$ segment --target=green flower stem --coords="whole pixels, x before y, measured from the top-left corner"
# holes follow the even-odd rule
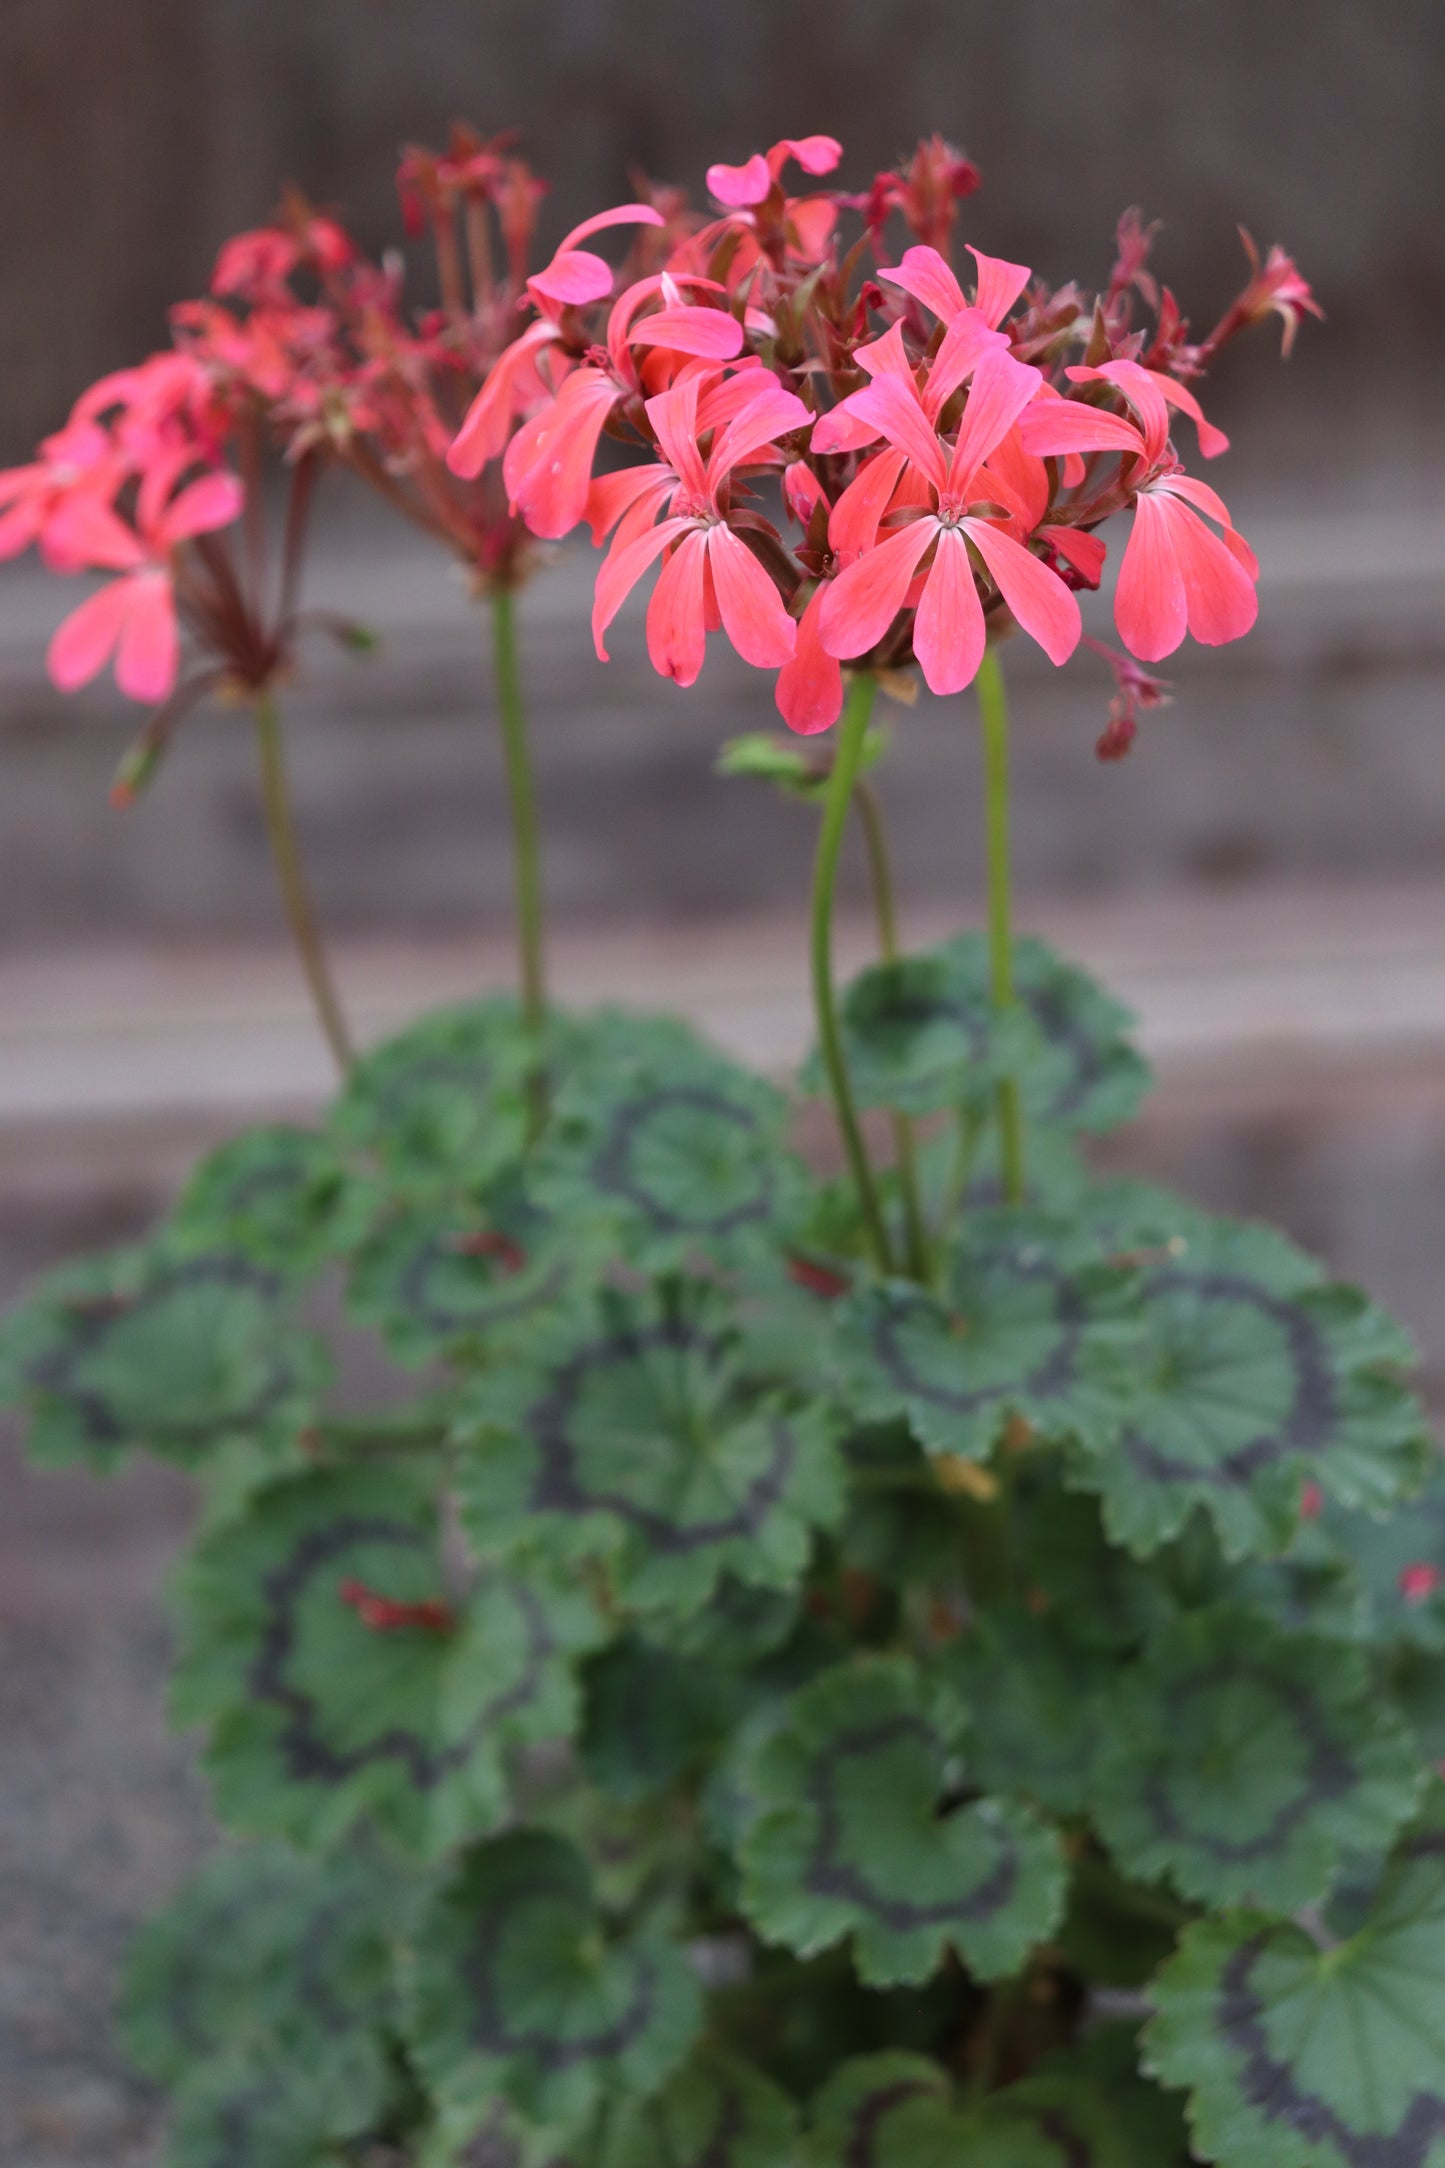
[[[876,689],[873,677],[860,673],[852,679],[840,725],[834,762],[828,784],[814,866],[811,908],[811,961],[813,994],[821,1053],[870,1248],[880,1271],[892,1270],[891,1253],[877,1188],[861,1131],[844,1057],[832,973],[832,923],[839,855]]]
[[[899,951],[895,897],[882,808],[870,783],[862,778],[856,783],[854,801],[865,839],[875,903],[880,953],[885,964],[896,962]],[[915,1125],[909,1115],[894,1114],[892,1124],[907,1235],[909,1268],[914,1277],[926,1284],[931,1272],[930,1244],[919,1189]]]
[[[994,647],[986,649],[976,680],[984,752],[990,957],[993,1005],[1001,1012],[1013,1007],[1015,1000],[1012,950],[1009,809],[1008,720],[1004,680]],[[1022,1121],[1017,1082],[1007,1077],[996,1088],[1004,1194],[1011,1204],[1022,1202],[1024,1187]]]
[[[344,1076],[352,1066],[353,1054],[347,1029],[337,997],[309,895],[292,813],[279,718],[274,695],[267,689],[256,696],[255,709],[264,803],[270,844],[289,924],[320,1025],[340,1073]]]
[[[501,587],[491,595],[494,676],[504,749],[511,820],[521,1000],[524,1023],[537,1051],[533,1083],[533,1128],[539,1130],[547,1112],[542,1058],[547,1013],[538,818],[519,668],[513,593]]]

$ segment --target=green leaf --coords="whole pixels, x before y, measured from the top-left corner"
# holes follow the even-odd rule
[[[392,2015],[392,1934],[398,1909],[396,1871],[365,1855],[334,1855],[322,1862],[305,1861],[277,1845],[222,1852],[199,1871],[164,1911],[138,1930],[127,1955],[119,2016],[127,2052],[146,2077],[173,2088],[188,2085],[203,2066],[232,2057],[270,2058],[326,2077],[338,2093],[357,2097],[363,2122],[378,2111],[388,2081],[380,2034]]]
[[[427,1187],[483,1184],[520,1159],[527,1133],[526,1081],[535,1057],[515,1001],[501,997],[435,1012],[359,1059],[333,1112],[334,1133],[346,1146],[366,1152],[400,1185]]]
[[[559,1302],[589,1261],[585,1242],[575,1239],[564,1247],[515,1181],[503,1181],[472,1203],[460,1198],[398,1207],[385,1216],[353,1256],[347,1296],[348,1313],[359,1323],[377,1327],[397,1360],[416,1366],[442,1355],[482,1354],[507,1341],[516,1328]]]
[[[1196,1506],[1212,1517],[1225,1555],[1231,1559],[1284,1552],[1295,1530],[1303,1481],[1307,1475],[1343,1505],[1380,1511],[1420,1485],[1431,1451],[1419,1406],[1396,1374],[1411,1352],[1402,1333],[1352,1289],[1326,1284],[1316,1265],[1266,1229],[1186,1215],[1179,1221],[1134,1222],[1127,1233],[1157,1237],[1133,1248],[1143,1262],[1144,1322],[1127,1431],[1117,1447],[1079,1457],[1071,1480],[1100,1493],[1111,1538],[1144,1556],[1178,1535]]]
[[[0,1402],[22,1407],[29,1418],[29,1452],[42,1465],[112,1467],[128,1450],[141,1449],[221,1477],[260,1473],[294,1455],[299,1434],[313,1418],[328,1369],[320,1342],[294,1328],[287,1315],[287,1291],[280,1273],[232,1253],[208,1253],[163,1241],[98,1257],[50,1275],[0,1327]]]
[[[1236,1912],[1193,1925],[1154,1986],[1157,2015],[1144,2034],[1148,2067],[1165,2082],[1189,2088],[1195,2149],[1224,2168],[1436,2168],[1445,2155],[1445,1859],[1432,1855],[1406,1861],[1388,1875],[1368,1919],[1347,1941],[1322,1946],[1304,1929],[1258,1912]]]
[[[415,2154],[415,2168],[586,2168],[588,2156],[565,2150],[565,2140],[526,2123],[504,2100],[493,2101],[478,2125],[475,2112],[440,2121],[424,2135]]]
[[[976,2133],[955,2110],[948,2078],[939,2066],[923,2057],[895,2052],[853,2058],[841,2065],[813,2101],[809,2125],[808,2168],[954,2168],[968,2157],[964,2146]]]
[[[227,1143],[201,1161],[186,1184],[171,1220],[177,1234],[216,1250],[232,1250],[272,1270],[296,1277],[312,1274],[361,1235],[372,1203],[366,1187],[354,1180],[331,1139],[314,1131],[280,1125],[254,1129]]]
[[[476,1848],[460,1861],[420,1919],[410,1970],[408,2029],[412,2057],[445,2116],[483,2121],[500,2093],[532,2122],[568,2131],[580,2127],[605,2098],[653,2090],[671,2075],[691,2047],[700,2017],[700,1994],[680,1950],[646,1935],[608,1936],[595,1910],[585,1863],[573,1847],[557,1837],[524,1829]]]
[[[1134,1343],[1137,1303],[1133,1275],[1099,1263],[1094,1245],[1074,1239],[1066,1225],[1029,1213],[1002,1211],[973,1217],[948,1262],[945,1288],[937,1295],[904,1281],[868,1285],[837,1307],[834,1347],[848,1406],[864,1422],[904,1417],[928,1452],[986,1458],[1014,1418],[1051,1440],[1073,1436],[1100,1452],[1119,1437]]]
[[[340,2148],[369,2136],[373,2112],[365,2095],[350,2091],[327,2070],[278,2059],[263,2050],[249,2051],[206,2066],[176,2097],[165,2168],[336,2168],[337,2161],[352,2157]]]
[[[1261,1899],[1289,1911],[1324,1898],[1347,1850],[1384,1852],[1416,1805],[1425,1777],[1410,1736],[1377,1696],[1370,1673],[1356,1653],[1325,1642],[1277,1633],[1250,1613],[1219,1610],[1182,1619],[1149,1646],[1136,1667],[1118,1683],[1095,1775],[1097,1821],[1118,1859],[1137,1877],[1168,1875],[1186,1895],[1217,1904]]]
[[[1445,1654],[1445,1472],[1436,1461],[1426,1488],[1399,1511],[1383,1519],[1325,1503],[1317,1522],[1301,1531],[1301,1548],[1308,1559],[1343,1571],[1361,1598],[1362,1614],[1358,1630],[1371,1641],[1402,1644],[1435,1655]]]
[[[718,1751],[741,1710],[742,1692],[737,1673],[627,1637],[590,1660],[584,1673],[585,1711],[581,1737],[585,1767],[603,1791],[620,1800],[638,1800],[698,1775]]]
[[[1090,1768],[1101,1725],[1111,1716],[1110,1704],[1119,1669],[1064,1638],[1053,1624],[1013,1604],[979,1613],[964,1636],[947,1650],[946,1673],[970,1714],[969,1771],[986,1790],[1030,1797],[1052,1811],[1073,1816],[1083,1811],[1090,1799]]]
[[[416,1852],[433,1853],[498,1823],[507,1810],[507,1753],[519,1743],[567,1736],[578,1714],[570,1658],[600,1639],[601,1627],[584,1592],[534,1564],[515,1574],[489,1570],[448,1613],[378,1627],[361,1616],[368,1597],[412,1607],[446,1604],[434,1483],[408,1470],[354,1467],[308,1474],[271,1487],[254,1499],[245,1515],[203,1538],[176,1578],[185,1631],[173,1696],[178,1720],[212,1725],[206,1760],[224,1816],[237,1828],[324,1847],[364,1813]]]
[[[653,2100],[625,2109],[614,2122],[596,2156],[596,2168],[788,2168],[796,2145],[796,2114],[786,2094],[748,2064],[733,2056],[709,2052],[698,2054]]]
[[[1025,1808],[988,1799],[952,1805],[963,1722],[953,1703],[905,1659],[871,1658],[837,1667],[796,1694],[781,1725],[758,1743],[744,1770],[743,1907],[762,1937],[810,1956],[851,1933],[859,1975],[873,1986],[926,1980],[954,1947],[976,1973],[987,1978],[1014,1971],[1057,1923],[1065,1878],[1057,1838]]]
[[[568,1226],[592,1223],[604,1230],[632,1266],[647,1271],[690,1262],[701,1256],[722,1261],[769,1253],[784,1227],[799,1216],[807,1193],[807,1175],[784,1144],[790,1106],[781,1092],[709,1050],[640,1031],[630,1041],[616,1028],[580,1065],[558,1092],[537,1175],[538,1200]]]
[[[1125,1040],[1130,1015],[1089,978],[1037,940],[1023,939],[1013,946],[1017,1006],[1002,1013],[993,1006],[987,939],[983,934],[969,934],[931,950],[865,970],[845,991],[843,1006],[845,1046],[859,1102],[919,1114],[967,1104],[985,1110],[993,1087],[1005,1075],[1019,1079],[1026,1113],[1034,1122],[1065,1130],[1104,1130],[1133,1116],[1148,1084],[1147,1067]],[[808,1074],[816,1089],[816,1056]]]
[[[641,1611],[696,1612],[725,1572],[750,1585],[783,1589],[797,1581],[808,1559],[814,1526],[832,1523],[842,1506],[837,1464],[826,1417],[778,1380],[751,1368],[749,1345],[725,1295],[701,1281],[667,1280],[638,1295],[605,1289],[585,1314],[556,1318],[505,1367],[476,1380],[463,1404],[457,1432],[466,1447],[456,1471],[464,1521],[479,1551],[505,1553],[519,1543],[535,1541],[562,1560],[606,1559],[619,1600]]]

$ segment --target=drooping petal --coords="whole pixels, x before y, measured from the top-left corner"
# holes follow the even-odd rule
[[[1208,421],[1194,395],[1175,379],[1162,372],[1149,372],[1157,377],[1159,390],[1167,403],[1195,421],[1201,455],[1207,459],[1215,458],[1228,450],[1230,441],[1227,434]]]
[[[727,475],[737,466],[746,462],[779,437],[810,426],[813,417],[802,401],[767,374],[755,397],[741,410],[716,439],[707,464],[708,489],[715,492]]]
[[[528,290],[560,305],[582,305],[607,297],[611,292],[614,274],[606,260],[591,251],[576,249],[559,252],[548,266],[528,279]]]
[[[834,171],[843,156],[843,146],[837,139],[825,134],[814,134],[803,138],[785,139],[774,145],[768,156],[769,169],[776,175],[790,158],[811,176],[816,177]]]
[[[1036,395],[1041,379],[1039,371],[1000,349],[989,349],[981,355],[973,372],[972,383],[944,485],[952,496],[966,500],[970,480]]]
[[[592,215],[571,229],[564,237],[557,251],[558,256],[576,249],[578,243],[596,233],[625,224],[639,224],[662,228],[666,223],[666,217],[651,205],[642,203],[628,203]]]
[[[582,366],[565,379],[556,399],[521,428],[508,447],[503,461],[503,475],[513,510],[520,513],[532,533],[547,539],[560,538],[577,525],[586,510],[592,467],[599,438],[619,395],[610,377],[599,369]]]
[[[606,630],[630,591],[670,542],[696,529],[692,519],[676,518],[663,521],[637,538],[614,544],[600,570],[595,588],[592,623],[595,648],[600,660],[610,660],[603,642]]]
[[[890,447],[880,452],[863,467],[840,496],[829,518],[829,543],[833,552],[844,568],[865,551],[871,550],[877,542],[878,529],[906,464],[906,455]]]
[[[53,684],[62,692],[72,692],[92,680],[103,669],[119,638],[129,605],[129,592],[134,575],[115,579],[82,602],[62,623],[48,644],[47,669]]]
[[[1078,600],[1058,574],[1009,536],[985,521],[970,519],[962,523],[1018,623],[1041,647],[1057,666],[1067,660],[1078,643],[1082,628]]]
[[[116,654],[116,682],[123,695],[148,704],[164,700],[174,688],[179,668],[179,638],[172,587],[169,577],[159,569],[142,571],[126,582],[129,597]]]
[[[725,525],[712,526],[706,533],[708,561],[723,626],[731,643],[744,660],[760,668],[781,668],[795,653],[797,629],[773,581],[747,546]]]
[[[1221,645],[1243,636],[1256,622],[1259,604],[1254,582],[1234,554],[1185,503],[1161,491],[1158,499],[1169,528],[1175,558],[1183,586],[1189,633],[1203,645]]]
[[[829,584],[823,602],[820,630],[823,644],[829,653],[844,660],[867,652],[883,638],[904,603],[913,574],[938,531],[938,521],[928,518],[911,522],[857,559]]]
[[[476,477],[487,463],[504,451],[513,417],[526,384],[532,376],[540,349],[558,337],[556,326],[544,319],[529,326],[497,359],[467,413],[446,457],[450,471],[468,480]]]
[[[162,514],[158,522],[156,539],[164,547],[203,533],[214,531],[230,524],[239,517],[244,503],[244,490],[238,478],[230,473],[219,472],[201,477],[179,492]]]
[[[743,326],[725,309],[688,305],[661,309],[641,319],[627,335],[631,345],[663,347],[695,357],[719,361],[734,359],[742,350]]]
[[[947,486],[948,458],[911,382],[883,373],[850,397],[853,413],[874,424],[887,441],[903,453],[940,493]]]
[[[1156,486],[1163,493],[1181,498],[1220,523],[1224,530],[1223,541],[1251,578],[1257,580],[1259,568],[1256,556],[1244,538],[1235,530],[1225,502],[1210,486],[1181,472],[1164,477]]]
[[[647,652],[656,671],[685,687],[695,682],[705,659],[707,630],[705,586],[707,550],[705,533],[694,526],[663,566],[647,611]]]
[[[1030,267],[985,255],[970,244],[969,251],[977,266],[977,289],[975,307],[992,328],[998,325],[1023,291],[1032,275]]]
[[[776,686],[776,706],[788,727],[799,734],[814,735],[830,727],[837,719],[843,704],[842,666],[821,644],[822,604],[828,588],[823,582],[815,590],[798,625],[794,657],[781,668]]]
[[[1102,539],[1095,534],[1078,529],[1046,524],[1038,530],[1040,538],[1050,544],[1058,555],[1082,577],[1090,588],[1098,588],[1107,556],[1107,549]]]
[[[1165,497],[1143,491],[1136,502],[1134,523],[1125,552],[1115,597],[1115,623],[1125,646],[1143,661],[1157,661],[1173,652],[1182,642],[1188,625],[1184,582],[1176,559]]]
[[[1152,467],[1165,453],[1169,434],[1169,407],[1162,390],[1159,372],[1150,371],[1133,361],[1109,362],[1096,368],[1085,365],[1070,366],[1064,372],[1070,380],[1078,383],[1101,382],[1111,384],[1120,390],[1142,423],[1145,445],[1145,456]]]
[[[971,562],[962,532],[957,528],[939,528],[937,552],[916,611],[913,638],[914,651],[930,690],[939,696],[955,693],[972,682],[982,658],[986,640],[985,623]]]
[[[962,289],[952,269],[937,250],[922,243],[909,247],[897,267],[878,271],[879,281],[899,286],[946,322],[967,305]]]

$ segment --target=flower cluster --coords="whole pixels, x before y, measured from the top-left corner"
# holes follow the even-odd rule
[[[596,585],[596,648],[628,592],[660,560],[646,627],[654,667],[686,685],[699,674],[708,631],[721,628],[747,662],[778,671],[777,706],[795,731],[825,730],[840,713],[844,663],[889,670],[916,661],[931,691],[953,693],[973,680],[991,627],[1013,621],[1061,664],[1081,638],[1077,590],[1098,587],[1107,549],[1098,531],[1116,512],[1135,514],[1118,580],[1114,615],[1123,644],[1144,662],[1170,655],[1188,633],[1210,645],[1238,638],[1255,622],[1257,563],[1217,492],[1185,471],[1171,433],[1178,415],[1191,422],[1206,460],[1227,448],[1188,386],[1232,333],[1274,309],[1291,339],[1301,310],[1319,311],[1293,263],[1276,248],[1246,288],[1208,338],[1193,345],[1178,306],[1147,270],[1152,234],[1132,212],[1121,221],[1113,275],[1097,297],[975,250],[967,292],[945,254],[956,203],[977,187],[977,170],[937,138],[859,197],[821,186],[842,157],[833,138],[812,135],[707,173],[716,215],[681,236],[659,267],[642,280],[617,279],[583,242],[611,224],[663,223],[652,206],[632,203],[583,223],[525,292],[530,318],[493,366],[450,451],[452,471],[474,477],[499,458],[510,504],[536,535],[557,539],[585,521],[609,550]],[[1111,756],[1127,747],[1139,692],[1121,682],[1122,701],[1105,737]],[[653,454],[649,463],[598,463],[604,436]],[[895,212],[916,237],[895,263],[887,239]],[[864,234],[850,244],[841,222],[861,212]]]

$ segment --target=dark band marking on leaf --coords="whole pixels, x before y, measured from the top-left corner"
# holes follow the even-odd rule
[[[245,1259],[228,1255],[182,1259],[133,1294],[68,1307],[69,1338],[35,1360],[27,1374],[30,1385],[64,1399],[80,1420],[90,1441],[97,1445],[123,1443],[130,1433],[98,1387],[82,1385],[73,1374],[78,1365],[100,1348],[108,1336],[155,1302],[183,1289],[210,1284],[249,1290],[270,1303],[280,1293],[277,1275]],[[227,1426],[259,1421],[284,1399],[294,1376],[282,1353],[272,1350],[267,1378],[246,1406],[227,1412]],[[178,1443],[201,1446],[214,1437],[215,1423],[166,1425],[165,1435]]]
[[[320,1737],[315,1700],[286,1680],[286,1666],[294,1646],[297,1606],[310,1579],[355,1544],[391,1544],[410,1550],[427,1549],[431,1539],[409,1524],[379,1516],[347,1515],[304,1533],[286,1560],[266,1577],[263,1587],[271,1609],[262,1643],[247,1682],[255,1699],[280,1709],[289,1719],[279,1741],[293,1776],[299,1780],[340,1783],[370,1763],[389,1760],[403,1764],[416,1788],[427,1792],[467,1761],[484,1729],[526,1704],[535,1690],[542,1665],[555,1650],[543,1610],[534,1593],[521,1581],[508,1581],[508,1589],[526,1621],[531,1642],[525,1667],[513,1684],[479,1710],[466,1734],[446,1747],[430,1748],[421,1734],[393,1727],[363,1745],[341,1752]]]
[[[844,1839],[834,1781],[840,1761],[886,1750],[902,1739],[920,1739],[931,1753],[940,1746],[933,1728],[920,1717],[899,1715],[837,1735],[813,1761],[805,1793],[818,1819],[817,1846],[807,1872],[807,1885],[815,1894],[842,1899],[859,1905],[895,1933],[988,1918],[1010,1901],[1019,1880],[1019,1862],[1012,1837],[1002,1829],[993,1831],[999,1856],[991,1872],[967,1895],[924,1904],[885,1895],[842,1855]]]
[[[1134,1430],[1125,1435],[1122,1449],[1136,1468],[1158,1482],[1202,1483],[1224,1489],[1245,1488],[1259,1471],[1293,1455],[1309,1455],[1326,1441],[1337,1415],[1337,1395],[1320,1332],[1313,1319],[1295,1303],[1271,1294],[1246,1276],[1169,1268],[1149,1275],[1149,1292],[1185,1292],[1253,1309],[1279,1328],[1285,1338],[1294,1370],[1294,1398],[1287,1416],[1279,1425],[1214,1462],[1193,1462],[1163,1451]]]
[[[724,1234],[768,1218],[773,1205],[773,1185],[769,1173],[762,1169],[755,1193],[725,1211],[712,1214],[684,1214],[655,1197],[633,1170],[632,1157],[645,1126],[661,1114],[679,1108],[713,1116],[746,1133],[757,1132],[757,1116],[716,1089],[702,1086],[660,1086],[618,1108],[591,1166],[591,1178],[600,1191],[637,1206],[659,1231],[678,1234]]]
[[[1070,2122],[1064,2110],[1055,2106],[1038,2111],[1027,2118],[1047,2142],[1059,2148],[1065,2168],[1093,2168],[1094,2147]]]
[[[1266,1929],[1233,1951],[1220,1976],[1216,2023],[1222,2035],[1245,2059],[1239,2082],[1245,2098],[1268,2124],[1282,2126],[1287,2134],[1314,2145],[1331,2144],[1351,2168],[1424,2168],[1437,2141],[1445,2136],[1445,2095],[1421,2090],[1413,2096],[1408,2110],[1393,2132],[1357,2133],[1324,2101],[1301,2087],[1292,2068],[1272,2051],[1264,2021],[1264,2003],[1253,1987],[1254,1970],[1265,1952],[1269,1937]]]
[[[566,1285],[566,1268],[560,1262],[552,1267],[540,1282],[513,1294],[498,1293],[482,1310],[445,1304],[427,1293],[428,1282],[435,1267],[456,1262],[453,1236],[444,1232],[429,1235],[409,1260],[397,1283],[398,1300],[414,1319],[439,1335],[464,1332],[476,1326],[510,1322],[554,1301]]]
[[[505,1995],[494,1973],[510,1916],[537,1896],[550,1895],[552,1886],[545,1877],[518,1881],[496,1893],[474,1921],[472,1948],[464,1973],[472,1998],[472,2040],[483,2052],[500,2057],[522,2054],[532,2057],[550,2075],[581,2063],[616,2057],[646,2029],[652,2017],[657,1983],[655,1962],[647,1950],[633,1952],[634,1983],[628,2005],[615,2020],[593,2032],[563,2040],[542,2029],[514,2029],[504,2012]]]
[[[937,1303],[925,1291],[900,1291],[890,1308],[874,1310],[873,1348],[882,1369],[900,1394],[966,1415],[994,1402],[1025,1392],[1043,1398],[1061,1393],[1074,1378],[1086,1313],[1077,1285],[1047,1259],[999,1255],[989,1265],[1013,1273],[1018,1279],[1051,1282],[1055,1296],[1055,1319],[1061,1337],[1053,1351],[1028,1376],[964,1391],[918,1376],[900,1342],[900,1332],[912,1311],[934,1312]]]
[[[615,1333],[582,1348],[560,1368],[550,1392],[532,1408],[525,1427],[540,1456],[530,1500],[532,1510],[576,1514],[597,1511],[612,1512],[643,1533],[659,1551],[673,1556],[759,1532],[785,1493],[797,1459],[798,1442],[793,1428],[781,1417],[772,1418],[773,1453],[769,1465],[756,1477],[729,1517],[682,1527],[622,1494],[587,1490],[579,1480],[568,1423],[584,1379],[591,1371],[634,1360],[652,1349],[695,1350],[714,1361],[726,1344],[719,1336],[702,1333],[686,1319],[673,1317],[649,1327]]]
[[[1223,1861],[1239,1863],[1271,1857],[1318,1805],[1348,1795],[1359,1774],[1354,1763],[1327,1730],[1317,1707],[1300,1696],[1295,1681],[1283,1682],[1262,1664],[1238,1664],[1215,1663],[1200,1669],[1191,1680],[1177,1681],[1171,1686],[1171,1704],[1180,1708],[1192,1693],[1209,1694],[1214,1688],[1249,1681],[1279,1703],[1282,1719],[1291,1725],[1305,1748],[1308,1762],[1294,1797],[1280,1806],[1268,1826],[1251,1838],[1228,1839],[1198,1828],[1178,1815],[1162,1773],[1156,1769],[1144,1787],[1142,1797],[1159,1834]]]
[[[875,2168],[874,2148],[883,2123],[895,2109],[918,2097],[932,2097],[935,2090],[918,2079],[901,2079],[870,2093],[858,2106],[848,2138],[845,2159],[846,2168]]]
[[[1045,1113],[1044,1119],[1064,1122],[1077,1113],[1106,1072],[1102,1049],[1078,1018],[1070,1012],[1067,997],[1061,988],[1019,989],[1019,1003],[1031,1012],[1050,1045],[1067,1053],[1075,1068],[1072,1076],[1064,1081]]]

